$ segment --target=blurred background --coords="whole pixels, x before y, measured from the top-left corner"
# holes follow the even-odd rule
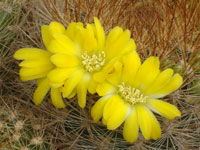
[[[200,0],[92,0],[0,0],[0,150],[65,150],[69,149],[74,150],[84,149],[93,150],[119,150],[117,149],[132,150],[200,150],[200,44]],[[36,87],[34,81],[24,82],[20,81],[18,73],[19,72],[18,61],[13,59],[13,55],[16,50],[20,48],[29,47],[45,48],[42,41],[41,34],[41,25],[47,25],[52,21],[56,21],[64,24],[66,28],[69,23],[74,22],[92,23],[94,15],[99,18],[106,32],[115,26],[120,26],[124,29],[130,29],[132,38],[136,41],[137,51],[143,60],[150,56],[158,56],[161,62],[161,70],[168,68],[172,68],[183,76],[184,82],[181,88],[163,99],[177,106],[182,114],[181,118],[170,121],[162,117],[156,116],[161,124],[162,136],[157,141],[152,140],[146,141],[140,133],[138,139],[134,144],[125,142],[122,135],[122,128],[112,131],[108,131],[100,122],[96,124],[92,120],[90,114],[91,108],[98,96],[96,95],[88,95],[88,102],[87,106],[84,110],[80,108],[77,103],[76,97],[65,101],[68,106],[64,109],[56,109],[51,103],[48,95],[40,106],[35,106],[32,101],[33,93]]]

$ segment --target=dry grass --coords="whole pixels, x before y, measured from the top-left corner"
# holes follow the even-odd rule
[[[0,33],[4,38],[1,37],[0,66],[0,130],[2,121],[10,129],[2,130],[7,138],[0,138],[0,149],[18,149],[24,147],[31,149],[87,149],[131,149],[144,150],[148,149],[191,150],[195,150],[200,149],[200,92],[199,79],[200,67],[199,63],[200,55],[200,2],[196,0],[187,1],[185,0],[168,0],[164,1],[160,0],[148,0],[144,1],[140,0],[105,0],[52,0],[8,1],[4,0],[0,7],[5,6],[12,8],[17,3],[19,7],[15,12],[11,13],[11,17],[4,26],[0,26]],[[89,110],[97,98],[97,95],[88,95],[88,102],[87,107],[83,110],[78,107],[76,98],[68,100],[66,100],[67,108],[60,110],[53,107],[48,96],[40,106],[33,105],[32,101],[32,97],[35,86],[34,81],[24,83],[19,80],[17,62],[12,57],[13,53],[18,49],[24,47],[33,47],[44,48],[41,37],[40,30],[41,25],[48,24],[53,20],[63,23],[66,27],[70,22],[77,21],[81,21],[86,24],[92,22],[94,16],[99,17],[107,33],[110,29],[117,25],[130,30],[137,45],[137,50],[143,60],[152,55],[160,57],[161,63],[161,69],[170,67],[181,74],[184,78],[184,83],[181,88],[163,99],[179,107],[182,113],[182,117],[171,121],[161,117],[157,116],[161,124],[162,132],[162,137],[156,141],[145,141],[141,134],[135,144],[128,144],[123,138],[121,128],[114,131],[108,131],[100,122],[96,124],[92,121]],[[21,139],[21,143],[13,142],[12,136],[16,132],[15,127],[17,121],[21,121],[25,124],[19,134],[31,134],[30,138],[25,136]],[[35,137],[42,137],[42,143],[34,147]],[[14,119],[9,120],[12,113],[16,115]],[[8,28],[11,32],[7,32]],[[8,5],[2,5],[3,3]]]

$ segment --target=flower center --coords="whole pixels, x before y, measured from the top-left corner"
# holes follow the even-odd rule
[[[124,82],[121,83],[123,84],[118,85],[118,92],[121,97],[127,102],[132,105],[136,104],[137,103],[145,103],[148,97],[149,96],[144,96],[141,92],[140,90],[133,88],[130,86],[126,86]]]
[[[95,54],[91,56],[87,54],[89,53],[85,52],[83,52],[85,53],[81,56],[83,60],[82,59],[82,63],[86,71],[90,72],[99,71],[104,64],[105,62],[105,53],[103,50],[100,54],[96,55]]]

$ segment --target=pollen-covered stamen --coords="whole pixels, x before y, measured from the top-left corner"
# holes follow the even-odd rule
[[[103,50],[100,54],[96,55],[95,54],[91,56],[87,54],[89,53],[85,52],[84,53],[82,56],[82,60],[83,58],[82,63],[83,65],[86,70],[86,71],[91,72],[95,71],[99,71],[104,64],[105,62],[105,53]]]
[[[146,102],[146,101],[148,97],[149,96],[144,96],[141,92],[140,90],[133,88],[130,86],[126,86],[124,82],[121,83],[123,84],[118,85],[118,92],[119,94],[124,100],[132,105],[133,105],[137,103],[142,103]]]

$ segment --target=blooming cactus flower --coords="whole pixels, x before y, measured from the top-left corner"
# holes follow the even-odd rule
[[[14,58],[18,60],[23,60],[19,65],[21,68],[19,72],[20,77],[22,81],[27,81],[36,79],[37,81],[37,88],[34,94],[33,100],[36,105],[40,104],[45,96],[49,90],[50,88],[51,90],[51,98],[53,103],[57,108],[61,108],[65,107],[65,105],[62,100],[60,88],[59,87],[55,88],[51,88],[49,84],[49,79],[48,81],[47,74],[56,66],[50,61],[50,57],[54,54],[49,51],[49,44],[54,38],[54,34],[62,33],[66,32],[64,26],[56,22],[52,22],[49,26],[42,26],[42,36],[44,44],[47,49],[47,50],[40,49],[36,48],[23,48],[16,51],[14,55]]]
[[[161,115],[169,119],[173,119],[176,117],[181,115],[180,111],[174,106],[166,102],[158,99],[169,94],[177,89],[181,86],[182,82],[182,77],[178,74],[174,74],[172,69],[167,69],[161,72],[159,68],[159,59],[156,57],[149,57],[142,65],[138,54],[135,52],[133,52],[128,55],[123,57],[121,63],[119,62],[114,65],[114,70],[111,74],[107,75],[106,80],[102,83],[97,86],[97,92],[101,97],[94,105],[91,110],[91,114],[95,122],[98,122],[102,117],[102,122],[106,125],[109,130],[113,130],[117,128],[124,122],[123,133],[124,138],[129,142],[133,142],[137,139],[138,135],[138,131],[140,127],[142,133],[146,140],[153,139],[157,139],[161,136],[161,132],[160,125],[156,118],[153,114],[152,111]]]
[[[64,34],[58,33],[54,35],[54,39],[50,42],[48,50],[53,54],[50,59],[52,63],[57,67],[50,72],[47,76],[50,82],[51,86],[56,88],[61,87],[63,93],[63,97],[67,98],[71,98],[77,94],[79,106],[83,108],[86,104],[86,96],[88,91],[92,94],[96,92],[97,82],[103,82],[107,73],[108,74],[113,70],[113,66],[117,60],[121,58],[124,55],[136,50],[136,46],[134,40],[130,38],[130,31],[128,30],[123,31],[122,28],[118,27],[113,28],[109,33],[107,37],[105,35],[104,30],[100,22],[96,17],[93,24],[87,24],[85,28],[81,22],[73,23],[69,24]]]

